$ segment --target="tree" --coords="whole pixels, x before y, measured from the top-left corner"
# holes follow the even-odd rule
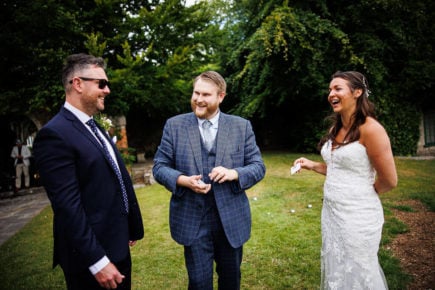
[[[348,36],[344,33],[332,22],[322,18],[310,11],[303,10],[297,7],[290,7],[286,0],[280,5],[270,0],[269,5],[265,4],[262,11],[268,10],[264,17],[261,21],[254,19],[254,23],[260,23],[255,31],[250,25],[245,25],[245,29],[253,32],[238,48],[231,61],[228,70],[234,72],[230,79],[232,93],[239,97],[239,103],[232,112],[248,117],[259,118],[258,125],[286,128],[286,133],[275,133],[279,136],[263,136],[265,144],[269,138],[282,138],[284,145],[293,145],[296,151],[306,143],[316,144],[313,140],[315,133],[311,137],[303,136],[319,127],[319,116],[325,110],[326,90],[325,85],[334,68],[344,64],[357,65],[363,61],[354,54]],[[254,2],[245,1],[250,5]],[[245,23],[250,23],[249,18]]]
[[[411,2],[400,0],[373,0],[371,1],[357,1],[349,5],[347,1],[330,1],[328,5],[330,16],[349,37],[356,54],[364,60],[363,70],[371,81],[371,87],[374,88],[372,97],[377,106],[380,120],[385,126],[390,136],[395,154],[401,154],[406,155],[414,153],[419,136],[419,127],[422,110],[435,109],[434,95],[432,91],[435,78],[435,67],[432,46],[435,41],[433,20],[435,11],[433,1],[416,0]]]
[[[221,109],[250,118],[254,124],[260,145],[312,151],[324,129],[322,120],[330,110],[326,100],[326,90],[330,75],[337,70],[358,70],[368,75],[373,93],[372,98],[379,110],[379,117],[391,136],[395,154],[414,154],[421,108],[435,108],[432,90],[435,73],[432,46],[434,42],[434,1],[417,0],[412,2],[400,0],[359,0],[350,2],[345,0],[224,0],[202,1],[187,8],[184,0],[150,0],[146,1],[116,0],[43,0],[28,1],[18,0],[0,2],[0,16],[3,20],[0,31],[0,51],[3,56],[0,62],[6,69],[0,79],[0,114],[25,114],[42,123],[55,113],[63,102],[63,89],[60,83],[59,71],[66,56],[72,53],[87,52],[103,57],[107,60],[112,93],[107,100],[107,115],[139,116],[159,125],[166,117],[188,110],[192,78],[204,70],[211,69],[221,72],[228,81],[228,96]],[[283,134],[274,128],[287,128]]]
[[[208,68],[219,69],[219,63],[215,56],[215,43],[220,39],[219,27],[210,21],[213,17],[212,12],[204,2],[187,7],[180,0],[167,0],[153,7],[143,7],[139,10],[137,15],[131,15],[128,20],[132,24],[129,36],[123,44],[123,52],[116,56],[121,66],[113,71],[112,77],[118,93],[128,101],[129,105],[151,117],[167,116],[185,111],[189,108],[189,102],[192,78],[201,71]]]
[[[176,112],[185,107],[186,95],[192,76],[202,67],[218,67],[214,58],[211,36],[217,35],[218,29],[210,22],[211,12],[204,3],[186,7],[181,0],[159,1],[97,0],[73,1],[39,0],[31,1],[11,0],[1,4],[1,15],[4,20],[0,34],[2,58],[1,64],[10,70],[1,78],[0,93],[0,114],[8,114],[12,113],[34,115],[46,120],[55,113],[63,102],[63,89],[60,82],[60,71],[64,58],[71,53],[85,52],[104,57],[108,64],[108,73],[113,83],[112,94],[108,101],[108,114],[126,114],[132,106],[143,109],[150,114],[165,112]]]
[[[0,29],[0,51],[3,56],[1,60],[2,67],[7,68],[0,81],[0,114],[36,114],[42,118],[53,109],[58,107],[61,101],[62,89],[60,85],[59,66],[62,62],[66,51],[72,47],[83,47],[80,43],[78,22],[65,6],[60,5],[54,1],[16,1],[1,2],[2,9],[0,13],[3,20],[2,29]]]
[[[98,56],[103,56],[109,60],[114,59],[113,52],[118,50],[116,36],[119,30],[125,30],[122,15],[127,13],[130,6],[122,5],[130,1],[96,1],[90,0],[77,2],[72,0],[67,1],[43,0],[32,1],[10,0],[2,3],[1,16],[4,21],[0,33],[0,52],[5,56],[1,61],[1,65],[8,68],[8,73],[1,78],[0,93],[0,114],[25,114],[36,119],[47,120],[58,110],[63,101],[63,90],[60,79],[60,71],[65,57],[71,53],[88,52],[92,47],[91,41],[93,36],[97,36],[104,40],[104,50],[92,51]]]
[[[225,68],[230,74],[232,93],[240,98],[234,112],[253,118],[262,132],[260,136],[265,144],[271,143],[299,150],[312,150],[324,129],[321,121],[329,109],[326,100],[326,90],[330,75],[337,70],[358,70],[366,74],[371,82],[372,88],[376,88],[373,100],[379,108],[379,116],[391,137],[395,154],[413,154],[418,137],[419,112],[421,105],[433,102],[433,95],[430,89],[433,85],[434,71],[432,46],[433,40],[433,4],[418,0],[412,3],[398,0],[350,1],[259,1],[245,0],[233,3],[238,16],[234,29],[241,37],[234,54],[230,56]],[[286,128],[285,134],[269,128]]]

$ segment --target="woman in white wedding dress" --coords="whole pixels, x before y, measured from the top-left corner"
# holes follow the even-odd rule
[[[378,252],[384,219],[382,206],[378,195],[394,188],[397,184],[397,175],[389,138],[383,127],[375,118],[373,105],[368,99],[369,92],[366,78],[359,71],[335,72],[330,83],[328,100],[333,109],[332,124],[328,132],[319,144],[324,162],[316,162],[302,157],[295,161],[294,165],[299,163],[302,169],[307,169],[325,175],[323,206],[321,222],[322,234],[321,267],[321,289],[389,289],[378,261]]]

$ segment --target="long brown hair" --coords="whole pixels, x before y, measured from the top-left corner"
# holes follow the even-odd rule
[[[327,117],[326,119],[331,125],[327,133],[323,136],[318,145],[319,151],[325,142],[331,140],[340,146],[359,140],[360,136],[359,127],[365,123],[367,117],[371,117],[376,119],[374,104],[368,99],[370,92],[366,77],[362,74],[356,71],[344,71],[346,72],[337,71],[331,76],[331,80],[335,78],[341,78],[347,81],[349,87],[352,93],[357,89],[362,89],[362,94],[357,100],[356,109],[352,117],[354,120],[351,127],[345,137],[343,143],[336,141],[336,137],[339,131],[343,126],[340,114],[338,113],[334,113]]]

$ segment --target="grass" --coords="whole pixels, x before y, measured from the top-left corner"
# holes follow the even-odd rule
[[[320,222],[323,176],[307,171],[293,176],[289,174],[290,165],[299,155],[287,153],[267,152],[263,154],[267,169],[266,178],[248,191],[252,212],[253,225],[251,239],[245,244],[242,268],[242,289],[256,290],[271,289],[318,289],[320,278],[320,249],[321,243]],[[187,279],[183,256],[183,248],[171,239],[168,224],[168,207],[170,195],[162,186],[157,184],[136,190],[141,205],[145,227],[145,238],[132,248],[133,266],[133,289],[186,289]],[[18,233],[0,247],[0,263],[2,267],[0,274],[0,289],[65,289],[61,268],[51,269],[52,243],[52,213],[49,206]],[[399,186],[394,190],[381,196],[383,202],[386,221],[379,255],[390,289],[406,289],[406,285],[411,281],[409,275],[401,270],[399,263],[388,248],[388,243],[398,234],[408,231],[407,226],[392,216],[392,209],[408,211],[412,209],[398,205],[400,201],[410,199],[419,199],[433,211],[435,202],[434,160],[408,160],[396,158],[399,177]],[[320,159],[319,155],[308,155],[309,158]]]

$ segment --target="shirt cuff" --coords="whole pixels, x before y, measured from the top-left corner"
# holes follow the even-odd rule
[[[110,261],[107,256],[105,256],[102,258],[96,263],[90,266],[89,269],[93,275],[97,274],[100,271],[106,266],[110,263]]]

